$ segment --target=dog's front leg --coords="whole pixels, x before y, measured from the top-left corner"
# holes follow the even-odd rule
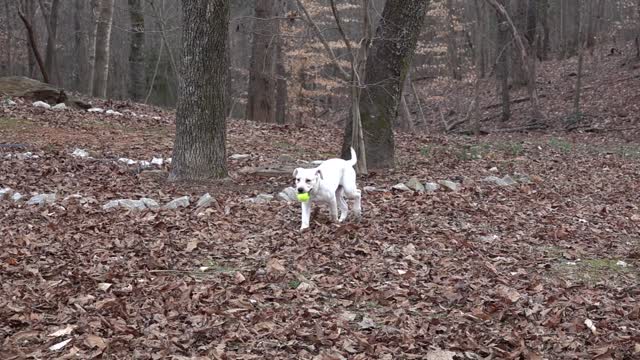
[[[307,202],[301,202],[301,213],[302,215],[300,231],[301,231],[309,227],[311,211],[310,201],[305,201]]]
[[[335,197],[334,197],[330,199],[329,205],[331,220],[333,222],[338,222],[338,214],[337,201]]]

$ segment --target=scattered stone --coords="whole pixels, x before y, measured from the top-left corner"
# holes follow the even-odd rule
[[[119,158],[118,161],[121,162],[126,163],[128,165],[133,165],[138,163],[138,161],[126,158]]]
[[[90,108],[87,110],[88,112],[97,113],[103,113],[104,111],[104,109],[95,107],[96,108]]]
[[[241,160],[246,159],[250,157],[250,154],[234,154],[229,157],[232,160]]]
[[[161,120],[161,117],[157,116],[153,116],[152,119],[155,120]]]
[[[67,107],[65,103],[59,103],[52,107],[53,110],[63,110],[67,109]]]
[[[17,202],[22,200],[23,199],[23,195],[20,193],[18,192],[14,192],[11,197],[12,201]]]
[[[151,202],[147,201],[152,199],[147,199],[145,203],[142,198],[141,200],[124,199],[118,199],[116,200],[112,200],[103,205],[103,210],[108,210],[121,207],[130,210],[143,210],[147,209],[147,203]],[[152,200],[155,204],[157,204],[156,202]]]
[[[497,173],[498,172],[498,168],[497,167],[493,167],[488,170],[491,172]]]
[[[10,99],[6,99],[3,101],[3,105],[8,106],[13,106],[17,105],[17,103]]]
[[[618,260],[616,264],[616,265],[621,267],[625,267],[629,266],[628,263],[622,260]]]
[[[399,183],[393,186],[392,185],[392,189],[402,191],[410,191],[412,190],[403,183]]]
[[[47,109],[51,109],[51,105],[43,101],[37,101],[32,104],[35,107]]]
[[[295,163],[296,161],[293,157],[287,154],[282,154],[277,157],[277,162],[283,164],[291,163]]]
[[[424,184],[425,191],[428,192],[433,192],[437,191],[440,187],[440,185],[436,183],[430,182],[428,182]]]
[[[516,181],[522,184],[529,184],[533,183],[533,181],[528,175],[524,174],[515,173],[514,176]]]
[[[494,234],[492,235],[479,236],[479,240],[483,242],[492,243],[498,240],[499,240],[499,236],[498,236]]]
[[[122,116],[123,114],[117,111],[115,111],[110,109],[106,111],[105,114],[108,115]]]
[[[4,199],[5,196],[9,196],[11,194],[12,190],[11,188],[7,187],[0,189],[0,200]]]
[[[504,176],[506,177],[501,178],[494,176],[488,176],[482,180],[486,182],[490,182],[494,183],[499,186],[508,186],[513,185],[518,183],[510,176],[508,175]]]
[[[438,183],[439,184],[447,190],[450,191],[455,192],[460,190],[461,185],[458,183],[448,180],[439,180]]]
[[[371,329],[376,327],[376,324],[372,319],[365,315],[360,323],[358,323],[358,326],[363,330]]]
[[[196,204],[197,209],[198,208],[203,208],[208,207],[216,200],[208,193],[206,193],[200,197]]]
[[[323,160],[315,160],[311,162],[311,164],[316,165],[320,165],[325,161]]]
[[[140,201],[149,209],[156,209],[160,207],[160,205],[154,200],[150,198],[141,198]]]
[[[363,186],[363,191],[368,192],[375,192],[379,190],[373,186],[365,186],[364,188]]]
[[[164,207],[166,209],[174,210],[181,207],[185,207],[189,206],[190,203],[189,196],[184,196],[175,199],[166,204]]]
[[[151,164],[159,166],[162,166],[164,161],[163,162],[163,158],[159,158],[153,157],[151,161]]]
[[[56,194],[55,193],[51,193],[49,194],[39,194],[32,197],[28,200],[27,205],[37,205],[52,204],[55,202],[56,198]]]
[[[261,204],[269,202],[273,200],[274,196],[270,194],[260,194],[255,197],[248,200],[256,204]]]
[[[82,149],[76,148],[71,155],[75,157],[84,158],[85,158],[89,157],[89,153],[86,151]]]
[[[287,187],[282,191],[278,194],[278,198],[285,201],[289,202],[293,202],[297,201],[297,191],[292,187]]]
[[[143,169],[147,168],[151,166],[151,164],[150,162],[145,160],[142,160],[138,162],[139,166]]]
[[[414,190],[415,191],[419,192],[423,192],[425,191],[425,187],[424,186],[417,178],[413,177],[406,183],[406,185],[407,187]]]
[[[168,164],[171,164],[172,162],[172,158],[168,158],[164,161]]]
[[[81,202],[83,197],[79,194],[72,194],[63,198],[62,202],[66,204],[67,203],[71,200],[78,200],[78,202]]]
[[[35,155],[31,152],[26,152],[24,153],[12,154],[8,154],[3,158],[7,159],[16,158],[19,160],[33,159],[37,159],[40,157],[37,155]]]

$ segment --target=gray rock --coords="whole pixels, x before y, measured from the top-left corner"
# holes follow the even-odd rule
[[[163,158],[159,158],[153,157],[151,161],[151,164],[159,166],[162,166],[164,162]]]
[[[433,192],[437,191],[440,187],[440,185],[436,183],[430,182],[428,182],[424,184],[425,191],[428,192]]]
[[[189,196],[184,196],[182,197],[176,198],[165,205],[164,206],[165,209],[175,210],[181,207],[186,207],[190,205],[190,200]]]
[[[402,191],[410,191],[412,190],[403,183],[399,183],[393,186],[392,185],[392,189]]]
[[[67,107],[65,103],[59,103],[52,107],[53,110],[63,110],[67,109]]]
[[[12,189],[7,187],[0,189],[0,200],[2,200],[6,197],[9,197],[12,192]]]
[[[91,108],[87,110],[88,112],[97,113],[103,113],[105,109],[99,108],[95,107],[97,108]]]
[[[260,194],[253,198],[252,201],[253,203],[260,204],[270,202],[272,199],[273,201],[274,196],[270,194]]]
[[[460,190],[461,186],[460,184],[449,180],[439,180],[438,183],[439,184],[444,188],[449,191],[455,192]]]
[[[489,169],[490,172],[494,172],[494,173],[498,172],[498,168],[497,167],[493,167]]]
[[[533,182],[529,176],[525,174],[521,174],[516,173],[514,176],[516,181],[523,184],[530,184]]]
[[[143,210],[147,209],[147,206],[143,200],[121,199],[112,200],[103,205],[103,209],[108,210],[116,208],[123,208],[129,210]],[[154,200],[148,199],[152,201],[157,205]]]
[[[375,192],[379,190],[373,186],[367,186],[363,187],[363,189],[365,192]]]
[[[418,192],[423,192],[425,191],[425,187],[424,186],[417,178],[414,177],[407,181],[406,186],[409,188],[414,190]]]
[[[27,201],[27,205],[37,205],[52,204],[55,202],[56,198],[56,194],[55,193],[51,193],[49,194],[39,194],[32,197]]]
[[[499,186],[508,186],[513,185],[518,183],[512,178],[508,175],[504,176],[506,177],[501,178],[494,176],[489,176],[483,179],[482,181],[489,182],[491,182]]]
[[[32,104],[35,107],[47,109],[51,109],[51,107],[48,103],[41,101],[37,101]]]
[[[241,160],[246,159],[250,157],[250,154],[234,154],[229,157],[232,160]]]
[[[297,201],[297,191],[292,187],[287,187],[282,191],[278,194],[278,198],[285,201],[289,202],[293,202]]]
[[[105,114],[108,115],[122,116],[123,114],[117,111],[115,111],[110,109],[106,111]]]
[[[82,149],[76,148],[71,155],[75,157],[84,158],[85,158],[89,157],[89,153],[86,151]]]
[[[20,193],[18,192],[14,192],[11,197],[12,201],[17,202],[22,200],[23,199],[23,195]]]
[[[209,193],[206,193],[200,197],[196,204],[196,207],[199,208],[209,207],[215,200]]]
[[[160,207],[160,205],[154,200],[150,198],[141,198],[140,201],[149,209],[156,209]]]

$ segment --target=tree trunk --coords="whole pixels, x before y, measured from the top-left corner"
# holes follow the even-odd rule
[[[55,67],[57,66],[56,52],[57,30],[59,0],[53,0],[50,5],[50,8],[47,9],[42,0],[38,1],[45,21],[48,34],[46,47],[45,60],[45,67],[52,80],[52,83],[62,86],[62,80],[61,76],[54,76],[54,74],[59,74],[59,71],[56,71]]]
[[[23,23],[27,31],[28,43],[34,55],[36,61],[41,72],[43,79],[44,83],[50,83],[49,75],[46,70],[46,68],[37,46],[35,33],[31,23],[28,19],[20,4],[18,4],[18,12],[19,16]]]
[[[515,87],[525,86],[527,83],[527,78],[526,65],[522,63],[522,58],[516,50],[511,53],[511,59],[512,63],[511,72],[513,83]],[[514,12],[513,21],[516,27],[521,34],[527,34],[528,0],[516,0],[517,5]],[[509,11],[510,11],[508,6],[503,6]]]
[[[498,91],[501,95],[502,105],[502,110],[501,121],[508,121],[510,118],[510,104],[509,81],[509,55],[511,46],[510,45],[509,29],[503,14],[496,10],[497,24],[497,39],[496,43],[497,47],[496,52],[498,56],[496,63],[496,75],[498,79],[499,87]],[[500,1],[504,4],[504,0]]]
[[[395,164],[393,123],[397,113],[399,102],[402,96],[403,84],[408,72],[417,43],[418,36],[423,26],[428,0],[415,0],[397,1],[389,0],[385,4],[381,18],[366,63],[365,87],[362,91],[359,104],[368,168],[392,168]]]
[[[141,101],[144,97],[144,93],[146,88],[145,59],[144,53],[145,41],[145,25],[142,0],[128,0],[131,25],[131,31],[129,63],[130,80],[129,87],[129,95],[132,100],[137,101]]]
[[[460,69],[459,70],[458,50],[456,40],[456,35],[454,25],[454,19],[453,0],[447,0],[446,3],[447,15],[447,19],[446,23],[448,24],[447,35],[447,52],[449,60],[449,64],[451,77],[455,80],[461,80]]]
[[[255,6],[255,22],[253,38],[251,62],[249,71],[250,75],[248,92],[247,119],[262,122],[276,122],[276,74],[277,52],[277,39],[279,31],[279,20],[274,18],[279,13],[278,8],[282,4],[277,0],[258,0]]]
[[[551,43],[550,35],[549,18],[549,0],[539,0],[539,4],[538,8],[539,12],[538,16],[543,32],[541,41],[539,41],[538,56],[541,61],[546,61],[549,59],[549,55]]]
[[[170,181],[219,179],[227,176],[226,161],[226,149],[225,86],[228,74],[227,51],[229,12],[229,0],[194,0],[183,2],[182,51],[180,70],[179,92],[176,116],[176,133]]]
[[[282,37],[279,37],[276,53],[276,78],[277,76],[276,85],[276,110],[275,119],[277,124],[285,124],[287,117],[287,109],[288,93],[284,54],[283,46],[284,46]]]
[[[579,43],[578,48],[578,61],[576,83],[574,102],[574,121],[578,122],[581,116],[580,105],[582,85],[583,56],[582,39],[585,33],[584,29],[585,25],[581,18],[581,13],[580,4],[578,4],[578,13],[575,18],[576,24],[577,29],[578,27],[578,39]],[[587,28],[587,38],[586,42],[588,43],[588,37],[592,34],[589,34],[589,28]]]
[[[5,20],[7,36],[6,34],[6,64],[4,68],[3,75],[8,76],[12,74],[12,41],[11,41],[13,33],[10,8],[9,1],[5,1],[4,5],[5,11]]]
[[[21,4],[24,4],[24,15],[30,25],[33,23],[34,15],[35,11],[34,0],[26,0],[17,6],[21,7]],[[33,51],[28,51],[28,77],[34,77],[35,72],[37,64],[37,60]]]
[[[114,5],[114,0],[101,0],[99,5],[98,24],[96,29],[95,54],[95,67],[93,85],[92,95],[96,97],[106,98],[107,94],[108,74],[109,74],[110,46],[112,24]]]
[[[475,23],[474,27],[475,33],[475,40],[477,49],[476,54],[476,66],[480,77],[483,78],[485,77],[486,65],[485,61],[486,43],[485,39],[486,35],[484,31],[484,27],[483,10],[478,0],[474,0]]]
[[[95,62],[96,40],[97,29],[99,24],[99,7],[101,0],[90,0],[90,6],[92,25],[89,34],[88,49],[87,54],[88,52],[88,69],[89,67],[88,75],[87,88],[86,93],[91,96],[93,92],[93,86],[95,74]]]
[[[85,58],[86,44],[85,42],[86,38],[83,28],[84,7],[85,7],[86,0],[75,0],[73,19],[74,37],[74,44],[73,55],[76,60],[73,64],[72,71],[72,78],[73,88],[81,92],[85,80],[84,73],[88,70],[83,61],[78,60]]]

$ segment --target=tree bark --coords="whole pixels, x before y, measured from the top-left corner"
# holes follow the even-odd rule
[[[89,32],[88,51],[87,50],[88,56],[87,61],[89,70],[88,74],[87,88],[86,93],[91,96],[93,92],[93,86],[95,74],[95,61],[96,39],[97,30],[99,23],[99,7],[101,0],[90,0],[90,7],[92,23],[91,28]]]
[[[179,92],[176,116],[176,135],[171,173],[169,177],[170,181],[219,179],[227,176],[226,161],[226,147],[225,86],[228,74],[227,51],[229,14],[229,0],[194,0],[183,2],[182,51],[180,70]]]
[[[99,5],[98,24],[96,29],[95,56],[95,67],[93,85],[92,95],[97,97],[106,98],[107,94],[107,88],[109,71],[110,45],[113,14],[114,4],[114,0],[101,0]]]
[[[393,125],[398,109],[399,102],[402,96],[403,84],[408,72],[417,43],[418,36],[423,26],[428,0],[388,0],[385,4],[378,28],[366,61],[365,85],[360,98],[360,110],[368,168],[392,168],[395,164],[395,157]]]
[[[279,25],[279,20],[275,18],[280,11],[281,2],[277,0],[258,0],[255,6],[255,22],[253,38],[251,62],[249,71],[250,75],[248,92],[247,115],[248,120],[263,122],[276,122],[276,72]]]
[[[540,0],[538,8],[539,12],[538,16],[543,32],[541,41],[539,41],[538,56],[541,61],[546,61],[549,59],[549,55],[551,44],[550,32],[549,19],[549,0]]]
[[[53,0],[48,8],[44,4],[42,0],[39,0],[39,4],[44,18],[48,34],[46,47],[45,60],[45,67],[52,80],[52,83],[62,86],[62,79],[55,67],[57,66],[56,51],[57,31],[59,0]],[[56,76],[53,74],[59,74]]]
[[[498,92],[500,95],[502,102],[502,108],[501,121],[508,121],[510,118],[510,104],[509,81],[509,55],[511,50],[508,25],[505,18],[502,13],[496,10],[497,26],[497,31],[496,52],[498,56],[496,63],[496,74],[499,86]],[[500,1],[504,4],[504,0]]]
[[[512,62],[511,73],[514,87],[518,87],[525,86],[527,83],[527,77],[526,64],[522,64],[522,59],[519,52],[515,51],[511,53],[511,64]],[[513,22],[520,34],[527,34],[527,22],[528,12],[527,6],[528,0],[516,0],[516,7],[513,11]],[[509,7],[502,4],[508,12],[510,11]]]
[[[275,119],[277,124],[285,124],[287,119],[287,109],[288,93],[284,54],[284,46],[282,37],[279,36],[276,53],[276,110]]]
[[[133,101],[141,101],[144,97],[144,93],[146,88],[145,59],[144,53],[145,41],[145,25],[142,0],[128,0],[131,25],[129,65],[129,77],[130,81],[129,88],[129,95]]]
[[[85,7],[86,0],[75,0],[73,19],[74,39],[74,44],[73,55],[76,60],[73,64],[72,71],[72,80],[73,88],[79,91],[84,90],[83,85],[87,79],[84,74],[88,71],[85,62],[79,60],[85,58],[86,54],[86,34],[83,28],[84,7]]]
[[[454,25],[454,19],[453,0],[447,0],[446,3],[447,15],[447,19],[446,23],[448,24],[447,35],[447,51],[449,60],[449,64],[451,77],[455,80],[461,80],[458,55],[458,50],[456,40],[456,35]]]

